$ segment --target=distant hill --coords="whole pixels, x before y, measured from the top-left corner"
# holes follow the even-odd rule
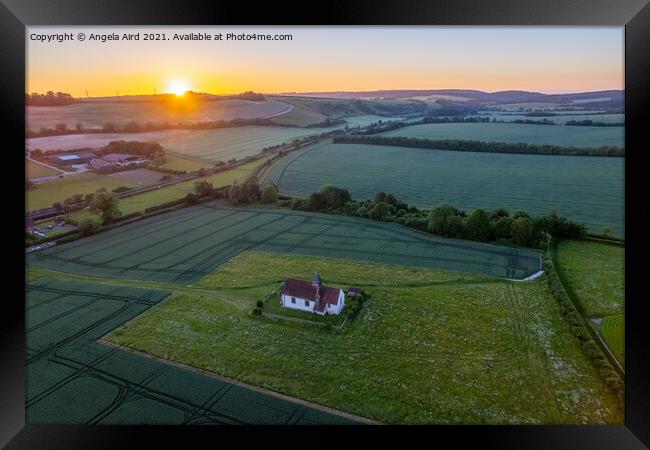
[[[439,100],[448,101],[462,101],[476,103],[485,103],[500,104],[536,102],[534,103],[585,104],[608,108],[623,107],[624,90],[614,90],[560,94],[546,94],[537,92],[514,90],[499,91],[491,93],[477,90],[455,89],[441,89],[437,90],[393,90],[324,92],[286,93],[279,95],[298,95],[302,97],[311,97],[341,99],[377,99],[392,100],[414,98],[423,99],[430,96],[435,101],[437,96]]]

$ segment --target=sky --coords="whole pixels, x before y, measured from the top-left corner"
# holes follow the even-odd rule
[[[473,89],[491,92],[503,90],[523,90],[547,93],[581,92],[624,88],[624,27],[311,27],[39,27],[27,28],[26,88],[27,92],[63,91],[78,97],[115,95],[165,93],[183,88],[216,94],[230,94],[251,90],[263,93],[408,89]],[[292,34],[292,40],[278,41],[173,41],[174,33],[182,34],[191,33],[228,34]],[[140,40],[91,41],[90,34],[139,33]],[[70,32],[75,40],[47,42],[35,40],[37,35],[44,36]],[[167,41],[144,41],[144,33],[166,33]],[[77,40],[78,33],[85,33],[85,41]]]

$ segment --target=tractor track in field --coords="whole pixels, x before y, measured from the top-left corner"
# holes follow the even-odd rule
[[[540,388],[548,398],[552,398],[554,407],[548,410],[549,418],[549,424],[561,424],[563,422],[556,394],[552,387],[548,383],[552,378],[546,365],[538,353],[531,348],[535,344],[528,327],[527,313],[522,308],[519,291],[519,287],[512,284],[507,284],[507,293],[511,306],[513,321],[515,325],[516,332],[525,349],[526,357],[529,366],[537,378]]]

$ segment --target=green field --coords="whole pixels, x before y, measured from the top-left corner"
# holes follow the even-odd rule
[[[259,153],[266,147],[273,146],[292,141],[292,140],[322,133],[328,130],[317,128],[309,129],[293,127],[248,126],[244,127],[228,128],[209,130],[198,130],[188,134],[169,135],[157,141],[167,150],[186,155],[190,157],[212,162],[221,160],[225,162],[233,158],[239,159]]]
[[[160,302],[169,295],[170,291],[104,284],[32,276],[27,285],[26,322],[26,423],[33,424],[119,425],[124,424],[344,424],[349,420],[194,371],[142,356],[98,342],[105,334]]]
[[[26,211],[52,207],[53,202],[61,202],[75,194],[82,194],[93,193],[103,187],[110,191],[120,186],[134,187],[138,184],[129,181],[116,178],[106,175],[91,173],[81,173],[67,176],[62,179],[57,179],[38,184],[35,188],[26,192]]]
[[[554,126],[544,125],[504,123],[443,123],[441,124],[427,124],[413,125],[382,133],[381,136],[402,136],[415,138],[472,140],[537,144],[546,144],[563,146],[592,147],[611,146],[624,147],[624,127],[591,127],[558,125]]]
[[[136,212],[143,212],[147,208],[183,198],[189,193],[194,191],[195,184],[199,179],[195,179],[178,183],[169,186],[160,188],[120,199],[118,207],[122,213],[124,215]],[[220,187],[229,185],[236,181],[242,183],[254,174],[261,161],[253,161],[236,167],[230,170],[214,174],[200,179],[212,183],[214,187]],[[71,217],[75,220],[80,221],[89,217],[98,217],[92,214],[87,210],[72,212]]]
[[[61,171],[53,169],[38,163],[31,160],[26,160],[26,168],[27,178],[30,179],[42,177],[53,176],[63,173]]]
[[[588,317],[601,317],[612,314],[623,313],[624,309],[624,246],[602,242],[575,240],[562,240],[558,243],[557,252],[557,263],[561,276],[580,303],[583,310]]]
[[[572,335],[544,281],[517,284],[474,276],[435,270],[246,251],[197,284],[210,293],[178,293],[108,335],[108,340],[145,352],[355,414],[388,423],[561,424],[622,423],[622,412]],[[315,326],[255,319],[249,314],[255,303],[287,275],[306,277],[317,267],[325,283],[362,285],[373,297],[367,311],[337,334]]]
[[[600,332],[607,344],[618,360],[624,365],[625,361],[624,343],[625,339],[625,325],[624,314],[612,314],[604,317],[600,327]]]
[[[208,167],[210,165],[204,161],[201,161],[188,158],[181,155],[178,155],[168,152],[165,155],[166,162],[161,167],[168,169],[175,170],[190,172],[197,171],[204,167]]]
[[[393,223],[380,223],[369,220],[295,211],[277,208],[233,208],[210,204],[203,204],[139,221],[84,239],[30,253],[28,261],[32,266],[83,274],[117,278],[167,281],[192,284],[244,250],[255,250],[294,254],[311,255],[441,269],[521,279],[540,270],[540,254],[529,250],[434,237]]]
[[[497,120],[509,121],[518,120],[533,120],[540,121],[544,119],[547,119],[559,125],[564,125],[567,121],[576,120],[574,121],[590,120],[594,122],[615,123],[624,123],[624,114],[603,114],[571,113],[562,113],[554,112],[559,115],[544,117],[533,117],[527,116],[523,113],[518,114],[514,113],[484,112],[478,112],[481,114],[477,117],[484,117],[488,116]]]
[[[203,122],[213,120],[231,120],[237,118],[242,118],[246,119],[273,116],[289,110],[289,105],[283,101],[272,100],[261,102],[255,102],[238,99],[200,102],[192,105],[183,103],[180,99],[175,103],[163,102],[130,102],[126,98],[125,101],[101,102],[84,102],[65,106],[39,107],[31,106],[27,108],[26,128],[38,131],[42,127],[51,127],[60,123],[64,123],[73,130],[79,122],[86,128],[100,128],[109,122],[120,126],[132,121],[144,124],[148,122],[157,123],[166,121],[170,123],[187,122]]]
[[[263,181],[277,183],[282,193],[304,197],[330,183],[349,190],[354,199],[372,199],[375,193],[381,191],[394,194],[403,201],[421,207],[434,207],[446,202],[469,211],[477,208],[494,209],[502,207],[513,212],[521,208],[531,214],[545,214],[554,210],[560,215],[587,225],[590,230],[600,233],[605,225],[611,225],[614,234],[622,236],[624,215],[624,158],[608,158],[536,155],[518,155],[462,152],[369,145],[320,143],[290,154],[274,164]]]

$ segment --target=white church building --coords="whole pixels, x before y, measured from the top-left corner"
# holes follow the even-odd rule
[[[342,289],[323,286],[319,273],[315,273],[311,282],[293,278],[287,278],[284,283],[281,293],[281,303],[283,307],[310,312],[321,315],[330,314],[338,315],[343,309],[345,305],[345,295]]]

